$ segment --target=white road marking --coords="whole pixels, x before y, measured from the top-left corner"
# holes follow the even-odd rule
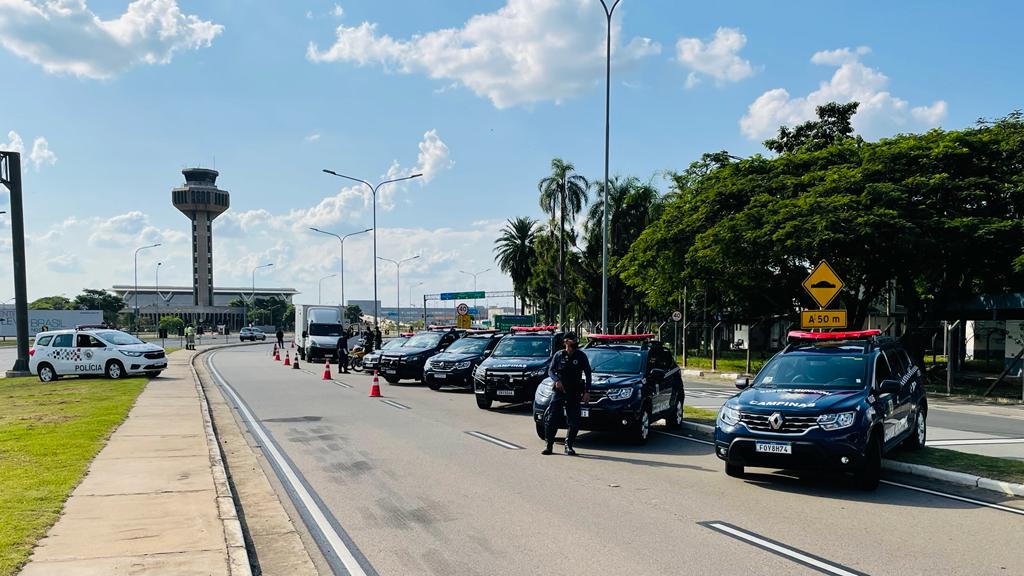
[[[672,433],[662,431],[654,430],[653,432],[655,433],[673,437],[707,445],[714,445],[714,442],[699,439],[695,438]]]
[[[933,447],[946,446],[971,445],[988,445],[1011,444],[1024,444],[1024,438],[987,438],[983,439],[958,439],[936,440],[927,440],[925,445]]]
[[[910,490],[977,505],[1024,516],[1024,509],[1015,508],[992,503],[938,491],[881,479],[881,483]]]
[[[334,529],[323,510],[319,507],[311,495],[283,456],[237,394],[215,368],[212,361],[216,354],[212,354],[207,365],[211,373],[219,382],[222,388],[229,393],[242,415],[259,438],[263,448],[284,474],[286,480],[305,508],[337,556],[352,576],[368,576],[356,559],[353,553]]]
[[[863,576],[863,574],[829,562],[800,551],[766,539],[755,534],[720,522],[703,523],[708,527],[754,545],[761,548],[813,568],[823,573],[839,576]]]
[[[386,399],[382,399],[381,402],[402,410],[408,410],[411,408],[405,405]]]
[[[521,450],[525,448],[505,441],[481,432],[473,431],[467,431],[466,434],[477,438],[511,450]]]

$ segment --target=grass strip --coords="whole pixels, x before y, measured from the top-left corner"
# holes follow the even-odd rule
[[[13,575],[28,558],[34,545],[57,520],[66,499],[84,475],[92,458],[98,453],[114,428],[122,422],[146,383],[146,379],[130,379],[115,381],[104,379],[68,378],[45,384],[33,378],[0,378],[0,576]]]
[[[1016,460],[981,455],[940,448],[926,447],[920,451],[904,450],[896,450],[886,455],[888,459],[974,475],[1001,481],[1017,483],[1024,483],[1024,462]]]
[[[714,425],[717,417],[717,411],[684,405],[684,421],[702,424]]]

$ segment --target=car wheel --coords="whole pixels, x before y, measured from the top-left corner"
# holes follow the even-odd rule
[[[364,365],[360,359],[356,359],[351,362],[351,369],[357,372],[362,372],[364,369]]]
[[[397,384],[399,381],[399,379],[392,377],[385,377],[386,382],[389,384]]]
[[[431,390],[438,391],[441,389],[441,382],[435,379],[427,382],[428,386]]]
[[[631,425],[630,434],[630,439],[637,444],[645,444],[649,437],[650,432],[651,414],[651,410],[650,405],[645,403],[639,416],[636,421]]]
[[[491,408],[493,401],[484,395],[479,394],[475,394],[477,406],[481,409],[488,410]]]
[[[864,491],[871,491],[876,490],[880,480],[881,470],[882,450],[881,441],[876,433],[869,441],[865,454],[864,461],[855,476],[854,482],[857,488]]]
[[[535,422],[536,432],[539,438],[546,441],[546,432],[544,422],[540,421],[541,422]]]
[[[725,471],[728,476],[736,478],[743,478],[745,474],[744,473],[744,466],[736,464],[732,464],[727,462],[725,465]]]
[[[119,361],[115,360],[108,363],[106,367],[106,376],[111,379],[120,379],[125,376],[125,371],[123,365]]]
[[[57,380],[57,375],[53,368],[48,364],[39,364],[38,371],[38,376],[41,382],[51,382]]]
[[[146,374],[147,377],[152,379],[153,378],[158,378],[161,373],[161,371],[148,371]]]
[[[667,428],[672,429],[677,429],[683,424],[684,405],[684,401],[683,397],[678,397],[672,409],[670,414],[667,415],[665,419]]]
[[[925,407],[920,407],[917,412],[914,428],[911,436],[907,439],[906,443],[909,448],[913,450],[919,450],[925,446],[927,438],[927,428],[926,426],[927,416]]]

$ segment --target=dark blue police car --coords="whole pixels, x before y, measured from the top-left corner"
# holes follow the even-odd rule
[[[592,334],[584,350],[592,367],[593,379],[589,394],[589,403],[581,405],[580,430],[622,431],[635,443],[645,443],[649,436],[651,423],[663,418],[669,428],[678,428],[683,420],[684,389],[680,371],[671,352],[651,334],[619,335]],[[546,378],[537,389],[533,407],[535,425],[538,436],[544,438],[544,417],[553,393],[552,381]]]
[[[424,370],[424,379],[431,390],[439,390],[445,386],[454,386],[462,388],[473,388],[473,372],[482,361],[489,356],[503,335],[495,331],[469,331],[466,336],[457,340],[442,352],[432,357],[426,362]]]
[[[861,331],[824,333],[790,332],[788,345],[765,365],[751,383],[742,378],[736,385],[743,391],[724,404],[718,415],[715,431],[716,454],[726,462],[726,474],[741,477],[746,466],[786,469],[831,468],[853,473],[858,488],[874,490],[879,482],[882,455],[902,444],[918,449],[925,444],[928,407],[922,372],[913,363],[899,342],[874,330]]]
[[[555,326],[513,327],[511,333],[503,337],[488,358],[481,363],[473,373],[476,403],[480,409],[489,409],[494,401],[506,403],[520,403],[532,400],[538,385],[546,378],[554,353],[563,348],[565,335]]]

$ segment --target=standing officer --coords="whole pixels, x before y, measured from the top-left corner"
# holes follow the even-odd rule
[[[343,329],[342,335],[338,340],[337,347],[338,369],[338,373],[349,373],[348,364],[349,364],[348,345],[347,343],[348,339],[347,332]]]
[[[577,455],[572,446],[578,432],[581,402],[589,402],[588,392],[592,379],[592,373],[588,358],[578,347],[577,334],[569,333],[564,338],[565,348],[554,355],[549,373],[554,385],[553,397],[549,405],[545,423],[546,448],[541,453],[550,456],[558,428],[559,421],[564,413],[567,429],[565,444],[565,455]]]
[[[276,336],[277,342],[279,348],[284,348],[284,334],[283,330],[279,327],[276,332]]]
[[[380,330],[379,326],[375,328],[373,336],[374,344],[374,349],[380,350],[382,346],[382,334]]]

